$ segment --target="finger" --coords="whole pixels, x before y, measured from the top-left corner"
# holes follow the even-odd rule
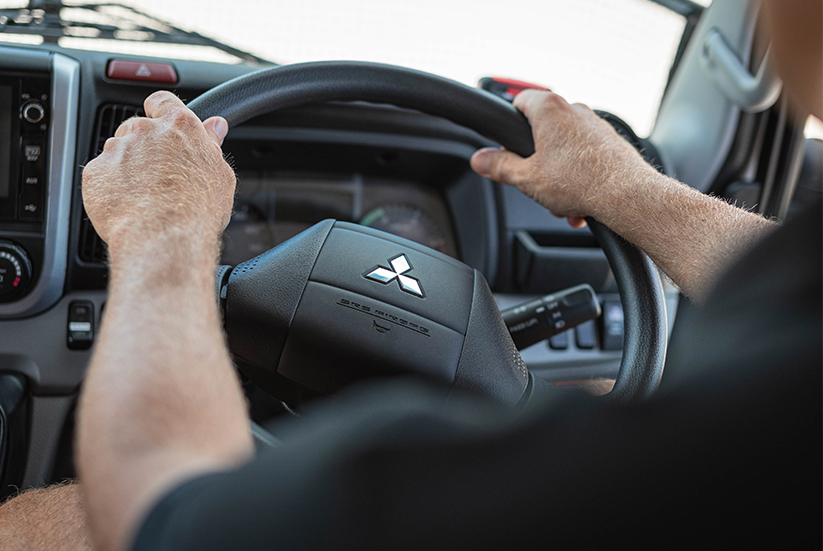
[[[584,217],[568,217],[567,220],[568,224],[575,229],[579,229],[585,227],[587,223]]]
[[[150,95],[144,102],[144,109],[148,118],[159,118],[178,111],[187,108],[179,98],[170,92],[161,90]]]
[[[471,159],[470,163],[473,170],[480,175],[505,184],[516,185],[525,181],[527,176],[526,160],[514,153],[498,149],[490,148],[485,148],[475,152]]]
[[[102,149],[101,153],[110,153],[116,150],[118,143],[118,138],[111,137],[107,139],[104,143],[103,149]]]
[[[122,122],[115,132],[114,137],[116,138],[120,138],[124,136],[128,133],[131,126],[136,117],[132,117]]]
[[[558,218],[565,218],[565,216],[554,212],[550,210],[549,213]]]
[[[572,108],[581,113],[588,115],[595,115],[594,110],[586,104],[580,103],[572,104]]]
[[[216,116],[210,118],[203,122],[203,125],[208,135],[218,146],[222,145],[224,139],[227,134],[229,129],[227,121],[221,117]]]
[[[527,89],[517,95],[513,101],[513,105],[524,114],[529,121],[533,124],[535,120],[540,120],[544,118],[547,111],[561,107],[568,106],[568,104],[564,98],[552,92],[532,89]]]

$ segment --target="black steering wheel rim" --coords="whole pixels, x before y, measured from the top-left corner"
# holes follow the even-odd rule
[[[435,75],[395,66],[364,62],[315,62],[290,65],[265,69],[236,78],[212,89],[188,105],[202,119],[220,115],[233,127],[257,116],[279,109],[335,101],[364,101],[405,107],[444,118],[471,129],[522,156],[534,154],[534,143],[530,125],[524,116],[510,104],[490,94]],[[649,398],[657,389],[663,370],[667,341],[666,309],[660,276],[655,266],[644,253],[595,220],[588,218],[589,227],[603,249],[614,273],[624,310],[624,346],[619,375],[610,397],[622,401]]]

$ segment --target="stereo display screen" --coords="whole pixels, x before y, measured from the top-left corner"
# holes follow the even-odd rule
[[[10,192],[10,169],[11,139],[12,123],[11,119],[12,115],[12,88],[8,86],[0,86],[0,199],[7,198]]]

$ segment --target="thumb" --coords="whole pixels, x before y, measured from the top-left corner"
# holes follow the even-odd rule
[[[471,168],[479,175],[504,184],[516,185],[523,182],[526,178],[526,160],[518,155],[506,150],[491,148],[484,148],[475,152],[470,161]]]
[[[224,138],[227,134],[229,129],[227,121],[221,117],[216,116],[210,118],[203,122],[203,124],[209,136],[217,145],[221,146]]]

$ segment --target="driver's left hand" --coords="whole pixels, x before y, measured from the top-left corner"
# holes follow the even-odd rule
[[[110,246],[171,231],[179,231],[206,238],[210,242],[220,235],[230,219],[236,182],[234,172],[224,159],[220,147],[228,129],[227,121],[217,116],[202,122],[172,92],[160,91],[148,97],[144,104],[146,116],[127,120],[118,129],[114,137],[107,140],[101,155],[87,164],[83,172],[83,199],[86,210],[97,232]]]

